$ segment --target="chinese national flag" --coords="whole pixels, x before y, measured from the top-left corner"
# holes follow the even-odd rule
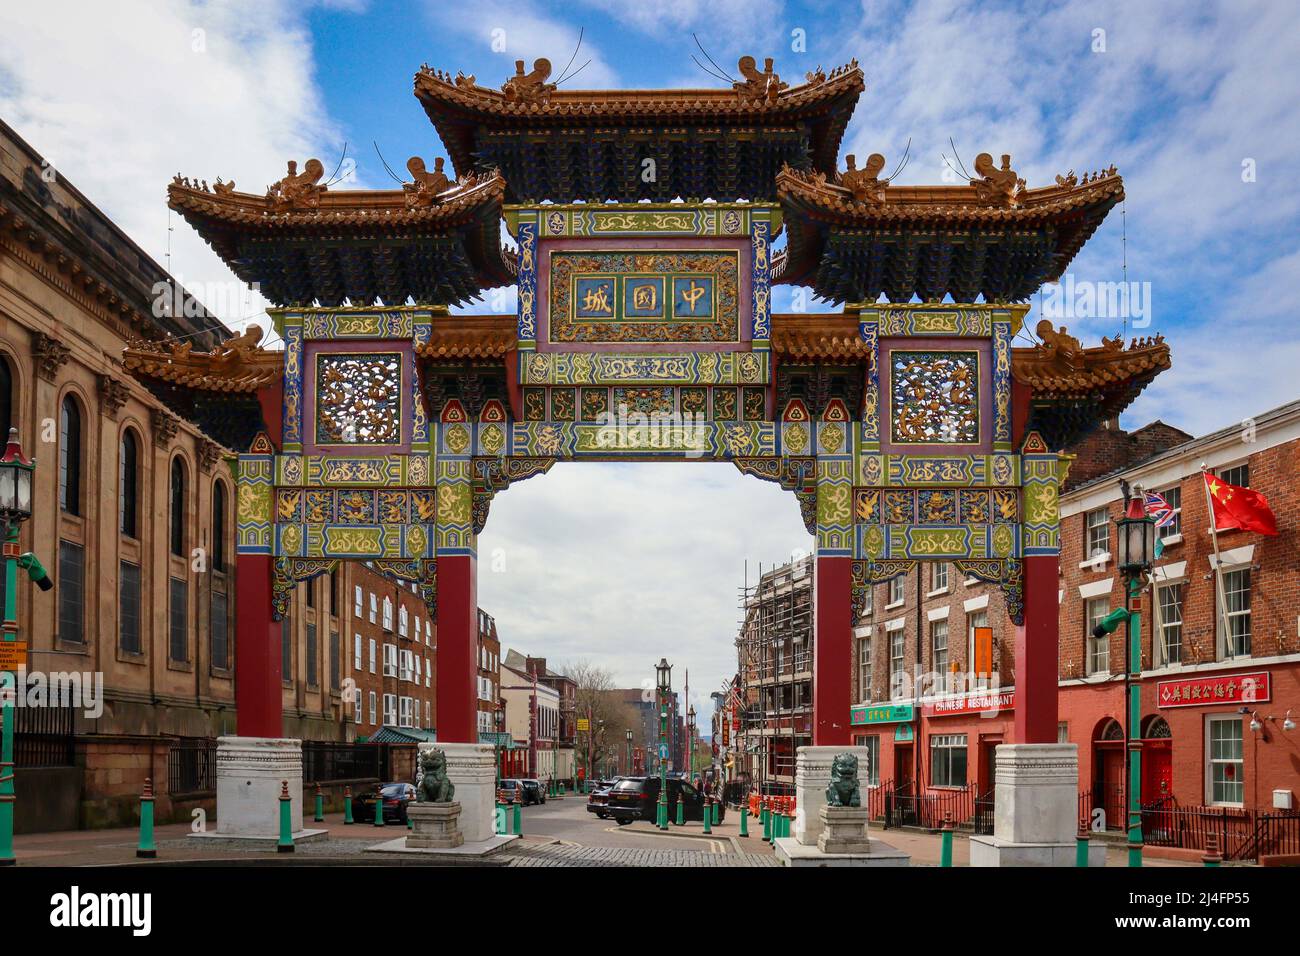
[[[1203,476],[1208,488],[1212,504],[1214,525],[1217,530],[1226,530],[1236,528],[1266,535],[1277,535],[1276,519],[1264,495],[1252,490],[1228,484],[1216,476],[1206,472]]]

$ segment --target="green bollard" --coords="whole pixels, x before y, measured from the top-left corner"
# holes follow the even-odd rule
[[[748,830],[748,807],[742,804],[741,811],[739,836],[746,839],[749,835]]]
[[[940,867],[952,868],[953,827],[952,829],[951,814],[945,814],[945,819],[941,829],[941,852]]]
[[[513,826],[514,834],[518,835],[522,835],[522,815],[520,805],[517,801],[513,806]]]
[[[154,797],[151,779],[146,777],[143,793],[141,799],[139,844],[136,852],[137,858],[156,858],[156,847],[154,837]]]
[[[681,826],[685,825],[684,808],[684,800],[680,798],[677,802],[676,819],[676,825]]]
[[[791,834],[791,824],[793,819],[791,815],[782,815],[781,820],[781,834],[782,838],[789,838]]]
[[[350,786],[345,786],[344,793],[344,825],[350,825],[354,823],[352,808],[352,796]]]
[[[291,853],[295,851],[291,828],[291,798],[289,794],[287,781],[282,781],[282,790],[279,797],[280,807],[280,833],[277,848],[277,853]]]
[[[1219,852],[1219,839],[1217,834],[1207,834],[1206,839],[1206,850],[1202,859],[1204,867],[1220,867],[1222,860],[1222,856]]]
[[[707,834],[711,834],[711,827],[712,811],[711,804],[707,801],[705,802],[703,816],[703,833]]]
[[[762,841],[771,843],[772,838],[772,815],[765,805],[762,812],[762,824],[763,830]]]
[[[1088,867],[1089,834],[1085,828],[1081,827],[1076,836],[1076,867],[1080,868],[1084,868]]]
[[[716,826],[720,824],[721,819],[720,814],[720,803],[715,801],[712,805],[712,824]]]
[[[383,804],[382,789],[376,791],[375,813],[373,825],[377,827],[384,827],[383,812]]]
[[[315,805],[314,822],[323,822],[325,818],[324,815],[324,800],[319,783],[315,784]]]

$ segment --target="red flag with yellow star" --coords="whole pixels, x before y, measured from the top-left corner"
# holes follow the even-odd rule
[[[1236,528],[1266,535],[1277,535],[1276,519],[1264,495],[1250,489],[1229,484],[1212,474],[1205,472],[1203,476],[1208,489],[1213,511],[1214,525],[1217,530],[1226,530]]]

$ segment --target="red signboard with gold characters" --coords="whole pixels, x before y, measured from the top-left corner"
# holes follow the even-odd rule
[[[1268,702],[1271,698],[1270,676],[1267,671],[1211,677],[1191,678],[1158,682],[1156,695],[1158,708],[1166,708],[1260,702]]]

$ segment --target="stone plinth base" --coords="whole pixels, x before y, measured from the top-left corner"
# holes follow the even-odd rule
[[[224,736],[218,738],[216,762],[217,819],[216,835],[278,838],[280,827],[280,797],[283,783],[287,782],[291,809],[291,833],[303,832],[301,740],[295,739]]]
[[[273,837],[264,835],[224,833],[217,831],[206,831],[187,834],[187,839],[207,845],[237,847],[254,847],[272,849],[278,844],[278,835]],[[329,835],[328,829],[302,829],[291,833],[291,841],[296,844],[326,840]]]
[[[1073,841],[1068,844],[1007,843],[994,836],[971,836],[969,843],[970,867],[1012,866],[1017,867],[1076,867],[1076,845]],[[1088,867],[1104,867],[1106,860],[1106,846],[1099,841],[1091,841],[1088,851]]]
[[[1006,744],[996,747],[995,780],[994,835],[972,837],[970,843],[970,866],[1073,866],[1075,861],[1077,824],[1077,747],[1073,744]],[[1094,854],[1090,849],[1090,865]]]
[[[863,853],[825,853],[817,847],[804,845],[792,837],[773,840],[776,858],[784,865],[791,867],[905,867],[911,864],[909,855],[880,840],[870,840],[868,850]]]
[[[366,847],[363,852],[370,853],[412,854],[436,858],[440,857],[449,859],[456,858],[488,856],[515,840],[520,839],[516,834],[495,836],[489,840],[462,844],[453,848],[442,849],[408,847],[406,838],[399,838]]]
[[[823,806],[820,811],[820,820],[822,828],[817,840],[817,847],[823,854],[868,854],[870,850],[870,843],[867,835],[868,809],[864,807],[841,807]]]
[[[462,845],[465,841],[458,824],[462,806],[457,802],[443,803],[419,803],[407,805],[407,814],[414,831],[405,838],[405,847],[417,849],[451,849]]]
[[[445,753],[448,778],[454,786],[454,798],[461,808],[459,827],[466,844],[482,843],[495,838],[495,764],[493,745],[472,743],[420,743],[419,750],[421,755],[425,750],[440,749]]]
[[[804,746],[797,748],[796,771],[796,812],[792,827],[792,838],[806,846],[816,846],[822,827],[820,811],[826,804],[826,789],[829,784],[834,757],[845,752],[857,756],[859,780],[869,780],[869,751],[865,746]]]

